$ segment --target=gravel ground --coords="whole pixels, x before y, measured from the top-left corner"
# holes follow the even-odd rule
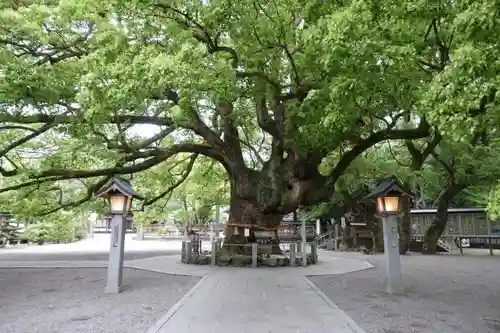
[[[385,267],[382,255],[365,256],[352,253],[341,254],[339,255],[369,260],[376,268],[337,276],[315,276],[310,278],[331,300],[344,310],[368,333],[489,333],[500,332],[500,257],[475,256],[465,257],[446,255],[425,256],[418,254],[412,254],[402,257],[403,273],[406,292],[404,296],[390,296],[385,293]]]
[[[144,332],[159,319],[199,280],[195,277],[177,276],[124,268],[124,284],[126,289],[119,295],[103,295],[106,273],[106,269],[96,268],[40,269],[29,269],[0,269],[0,332],[5,333],[96,333],[100,332],[111,333],[137,333]]]

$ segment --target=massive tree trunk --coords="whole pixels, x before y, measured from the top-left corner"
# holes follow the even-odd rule
[[[271,213],[265,214],[261,212],[257,204],[253,202],[245,200],[232,198],[230,209],[229,218],[227,225],[224,243],[221,251],[221,255],[231,256],[237,254],[251,255],[251,247],[246,244],[255,242],[255,231],[268,231],[273,233],[277,241],[271,248],[266,250],[265,248],[259,249],[259,253],[282,254],[279,245],[278,229],[284,215],[277,213],[275,214]],[[245,237],[245,229],[249,229],[249,235]]]
[[[437,242],[445,229],[448,218],[448,210],[450,203],[454,197],[467,187],[462,184],[458,184],[451,181],[441,192],[436,201],[437,210],[436,215],[431,225],[426,231],[424,238],[422,249],[422,253],[429,254],[436,254],[437,250]]]
[[[327,199],[332,194],[325,185],[324,177],[319,174],[317,167],[318,162],[310,163],[301,159],[294,159],[290,157],[286,163],[272,160],[264,165],[261,171],[256,171],[241,167],[231,170],[229,174],[231,185],[231,195],[230,214],[223,247],[220,255],[229,256],[251,253],[251,246],[245,244],[255,242],[255,231],[265,231],[273,233],[276,243],[271,247],[261,247],[258,252],[265,253],[281,254],[278,232],[283,216],[294,211],[299,207],[309,204],[311,200],[317,203],[319,194]],[[250,232],[245,236],[246,229]]]

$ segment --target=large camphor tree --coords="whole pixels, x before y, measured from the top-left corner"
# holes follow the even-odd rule
[[[457,112],[448,108],[456,99],[451,90],[438,94],[443,71],[432,71],[440,41],[431,37],[442,7],[423,0],[419,4],[363,1],[276,0],[268,2],[254,0],[166,1],[75,0],[3,1],[0,7],[0,123],[2,191],[4,202],[11,210],[24,209],[24,214],[44,215],[83,205],[99,205],[92,200],[94,191],[114,175],[134,175],[150,181],[142,209],[168,198],[169,193],[185,179],[200,156],[218,161],[229,178],[231,202],[226,244],[245,243],[241,227],[275,231],[284,215],[297,208],[331,198],[337,180],[360,154],[384,140],[423,138],[433,130],[428,121],[445,126],[447,117],[456,120]],[[451,4],[455,14],[474,10],[474,4]],[[455,22],[459,43],[468,42],[461,30],[465,25],[464,19]],[[326,157],[335,160],[334,166],[326,170],[320,166]],[[434,111],[433,102],[437,100],[446,106]],[[239,252],[243,249],[233,246],[224,249],[229,252]],[[459,54],[454,61],[460,65],[465,58]],[[444,72],[454,80],[454,71]]]

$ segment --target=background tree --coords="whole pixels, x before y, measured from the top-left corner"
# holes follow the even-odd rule
[[[436,245],[439,238],[445,229],[448,218],[448,210],[454,203],[459,204],[456,199],[461,192],[468,188],[472,188],[472,190],[483,190],[485,195],[489,192],[488,188],[498,180],[500,175],[496,166],[499,162],[500,153],[497,136],[497,129],[491,127],[487,130],[489,134],[485,132],[477,132],[472,134],[469,142],[465,141],[460,142],[442,141],[433,154],[433,160],[429,162],[443,175],[441,181],[442,187],[439,193],[435,198],[433,205],[437,210],[436,215],[432,223],[426,231],[423,244],[423,252],[428,253],[436,253]],[[476,198],[471,200],[478,201],[477,195]],[[475,192],[470,190],[469,195]]]

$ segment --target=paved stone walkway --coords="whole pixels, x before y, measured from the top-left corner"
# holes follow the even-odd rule
[[[230,333],[268,333],[292,332],[309,333],[359,333],[363,332],[345,313],[327,299],[302,274],[284,274],[278,269],[244,269],[222,268],[217,271],[207,275],[195,288],[193,292],[182,300],[155,326],[150,329],[147,333]]]

